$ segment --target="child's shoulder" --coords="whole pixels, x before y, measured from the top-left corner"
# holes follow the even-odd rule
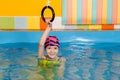
[[[59,59],[61,62],[65,62],[67,60],[63,57],[59,57]]]
[[[38,57],[38,60],[43,60],[47,58],[44,56],[40,57]]]

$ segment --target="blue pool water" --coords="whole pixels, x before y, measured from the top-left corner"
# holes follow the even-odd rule
[[[59,56],[62,56],[66,58],[66,62],[64,72],[64,74],[60,80],[120,80],[120,39],[119,34],[120,36],[120,31],[93,31],[92,32],[88,31],[79,32],[69,32],[69,35],[68,32],[53,32],[49,34],[54,35],[58,37],[60,41],[61,46],[60,47]],[[41,71],[36,70],[37,65],[37,61],[38,45],[39,37],[41,36],[42,32],[1,32],[0,35],[0,80],[58,80],[55,69],[52,71],[48,69],[48,70],[40,72]]]
[[[60,80],[120,80],[120,43],[102,43],[84,42],[76,42],[72,41],[74,42],[66,42],[61,43],[61,46],[59,54],[61,57],[61,55],[65,57],[66,58],[66,62],[63,79]],[[8,43],[6,44],[1,44],[0,47],[0,80],[40,80],[41,74],[37,74],[39,73],[35,71],[37,64],[37,52],[38,44],[36,43]]]

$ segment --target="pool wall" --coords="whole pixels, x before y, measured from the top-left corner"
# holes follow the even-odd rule
[[[77,41],[82,41],[86,42],[90,41],[97,42],[120,42],[120,31],[63,31],[65,32],[59,31],[54,31],[52,32],[48,35],[53,35],[58,37],[61,43],[62,42],[71,42],[76,40]],[[39,39],[41,36],[43,32],[42,31],[40,32],[0,32],[0,44],[9,43],[14,43],[23,42],[34,43],[38,43]]]
[[[88,3],[84,2],[85,3],[82,5],[78,5],[82,2],[86,0],[70,0],[68,3],[67,0],[60,0],[54,1],[54,0],[50,2],[50,7],[51,5],[54,9],[55,13],[55,18],[52,24],[53,32],[49,33],[52,35],[53,35],[57,36],[60,40],[62,42],[69,42],[73,40],[86,41],[93,41],[100,42],[98,41],[105,42],[120,42],[120,36],[119,38],[120,32],[117,30],[120,30],[120,9],[119,11],[120,5],[120,1],[118,0],[117,1],[113,0],[108,0],[108,2],[104,1],[106,0],[97,0],[99,1],[103,1],[102,6],[99,4],[101,9],[97,6],[98,1],[97,3],[95,0],[91,1],[88,1]],[[26,42],[38,42],[40,37],[41,37],[42,31],[46,29],[47,25],[48,24],[45,24],[41,18],[40,13],[41,15],[41,11],[46,4],[46,0],[35,1],[27,0],[26,1],[22,0],[18,3],[16,0],[13,0],[7,3],[10,3],[6,5],[10,6],[9,7],[5,6],[6,4],[6,1],[2,0],[0,4],[1,9],[0,16],[0,44],[7,43]],[[47,11],[45,16],[47,16],[47,19],[50,18],[51,14],[49,11]],[[77,8],[79,7],[81,9],[83,5],[86,7],[83,7],[88,10],[86,13],[84,9],[82,10]],[[96,12],[100,10],[102,9],[103,13],[99,15],[97,13],[99,12]],[[85,18],[86,23],[82,23],[84,19]],[[101,21],[103,21],[99,23],[97,23],[97,20]],[[82,16],[84,12],[85,12],[86,15],[84,16]],[[73,25],[67,25],[69,24],[75,24]],[[37,31],[35,32],[29,32],[31,31]],[[77,14],[81,14],[82,15],[77,15]],[[71,12],[68,14],[66,13]],[[107,4],[108,3],[108,5],[104,5]],[[105,8],[101,8],[101,7],[103,7]],[[71,21],[70,22],[70,23],[67,22]],[[18,5],[23,5],[21,6]],[[89,9],[86,8],[91,8]],[[111,30],[109,31],[106,30]]]

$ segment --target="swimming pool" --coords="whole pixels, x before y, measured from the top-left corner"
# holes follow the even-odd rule
[[[54,35],[58,37],[61,45],[59,55],[65,57],[67,61],[66,62],[63,78],[62,80],[120,80],[120,36],[119,38],[120,32],[118,31],[79,31],[75,32],[69,31],[71,32],[66,31],[68,32],[51,32],[50,35]],[[0,32],[0,80],[45,80],[45,78],[43,78],[43,74],[37,73],[39,72],[35,70],[37,65],[37,60],[38,42],[40,37],[42,33],[43,32]],[[47,75],[48,77],[52,76],[56,76],[51,80],[56,80],[57,75],[49,75],[53,73],[51,73]]]

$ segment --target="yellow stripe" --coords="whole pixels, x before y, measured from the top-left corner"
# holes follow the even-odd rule
[[[31,17],[33,16],[29,17],[28,18],[28,30],[32,29],[33,31],[33,29],[36,30],[36,29],[40,30],[40,20],[39,16]]]
[[[46,2],[49,0],[0,0],[0,16],[40,16],[41,10],[42,10],[45,5],[46,7]],[[55,15],[57,16],[61,16],[61,12],[62,8],[61,10],[62,5],[61,7],[62,3],[62,0],[50,0],[50,7],[51,5],[53,9],[54,7]]]
[[[72,0],[72,24],[77,24],[77,0]]]
[[[102,29],[102,25],[89,25],[89,30],[101,30]]]
[[[117,10],[118,8],[117,13],[118,11],[117,16],[117,24],[120,24],[120,0],[118,0],[118,6]]]
[[[88,4],[87,9],[87,24],[91,24],[92,22],[92,0],[88,0],[87,6]]]
[[[107,5],[107,0],[101,0],[103,1],[102,5],[103,3],[102,8],[102,24],[106,24],[107,22],[107,7],[108,3]]]

